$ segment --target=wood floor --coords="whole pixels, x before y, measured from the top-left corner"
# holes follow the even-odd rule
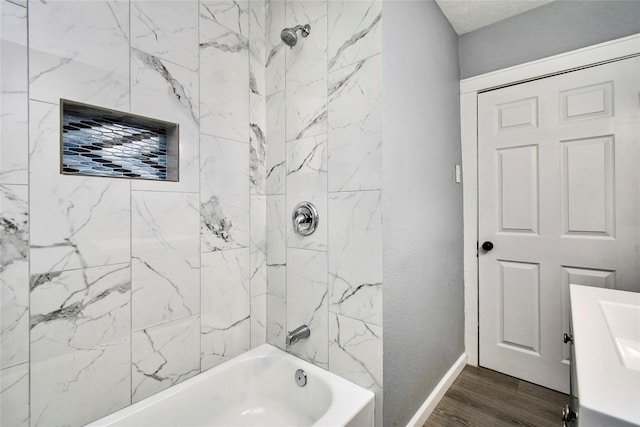
[[[569,400],[567,395],[483,368],[466,366],[424,425],[426,427],[465,426],[495,427],[506,426],[533,426],[538,427],[553,426],[557,427],[562,426],[562,409]]]

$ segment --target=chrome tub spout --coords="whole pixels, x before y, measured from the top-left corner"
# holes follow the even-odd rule
[[[288,346],[302,339],[310,337],[310,328],[306,325],[302,325],[292,331],[288,331],[286,338],[286,345]]]

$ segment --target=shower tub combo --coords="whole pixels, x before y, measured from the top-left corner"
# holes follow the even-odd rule
[[[280,427],[289,426],[374,427],[374,394],[333,374],[267,344],[256,348],[179,384],[92,423],[87,426],[150,426],[269,426]]]
[[[374,393],[267,344],[264,344],[203,373],[150,397],[87,425],[90,426],[151,427],[168,426],[239,427],[374,427]],[[302,202],[296,206],[293,215],[293,226],[296,233],[306,236],[314,232],[318,221],[317,210],[310,202]],[[283,29],[281,33],[282,42],[292,48],[298,43],[298,31],[303,38],[309,36],[311,27],[307,24]],[[287,346],[310,335],[309,326],[303,325],[287,334]]]

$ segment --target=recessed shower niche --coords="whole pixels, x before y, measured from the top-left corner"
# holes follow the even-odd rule
[[[80,175],[166,181],[178,181],[179,150],[178,145],[179,126],[178,124],[60,99],[61,110],[60,136],[61,142],[61,173],[67,175]]]

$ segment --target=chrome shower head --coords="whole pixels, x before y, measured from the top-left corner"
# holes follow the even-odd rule
[[[286,45],[291,47],[291,48],[296,45],[298,39],[297,34],[295,30],[291,28],[286,28],[282,30],[280,35],[282,40]]]
[[[298,40],[297,31],[300,30],[303,37],[307,37],[310,33],[310,26],[311,25],[307,24],[303,26],[302,25],[298,25],[292,28],[286,28],[281,31],[281,38],[284,43],[291,48],[296,45]]]

